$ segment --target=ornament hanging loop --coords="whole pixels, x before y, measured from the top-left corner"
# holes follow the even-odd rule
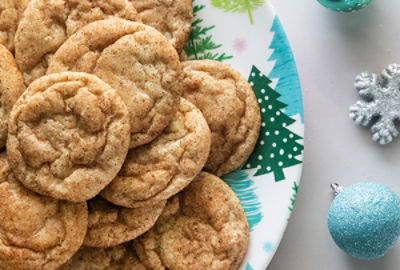
[[[345,189],[344,188],[344,187],[337,183],[332,183],[330,186],[333,191],[335,196],[336,196]]]

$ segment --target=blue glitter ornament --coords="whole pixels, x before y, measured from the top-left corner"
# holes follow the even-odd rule
[[[350,12],[362,9],[363,8],[370,4],[372,0],[318,0],[319,3],[328,8],[335,11],[344,12]]]
[[[386,186],[377,183],[369,182],[364,182],[342,189],[336,184],[331,185],[338,194],[332,203],[328,215],[328,224],[329,230],[334,240],[339,247],[351,256],[361,259],[375,259],[384,256],[389,249],[393,246],[400,234],[400,198]]]

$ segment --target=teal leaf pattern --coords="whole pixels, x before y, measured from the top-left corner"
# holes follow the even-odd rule
[[[265,0],[211,0],[211,4],[215,7],[223,10],[227,12],[238,13],[243,13],[247,12],[250,20],[251,24],[254,24],[254,20],[252,15],[252,11],[264,4]]]
[[[221,48],[223,44],[216,44],[212,39],[212,35],[208,32],[216,27],[214,25],[206,27],[200,25],[203,23],[203,19],[199,18],[198,13],[205,8],[205,5],[194,5],[193,10],[194,16],[194,20],[192,24],[192,30],[189,37],[188,41],[184,48],[186,55],[189,60],[194,60],[207,59],[219,61],[221,62],[228,59],[232,59],[232,56],[229,56],[224,53],[215,52],[215,50]],[[195,0],[192,1],[195,2]]]
[[[261,222],[263,216],[261,210],[261,203],[258,198],[255,192],[255,187],[254,183],[251,179],[248,171],[241,170],[237,170],[222,177],[225,182],[231,187],[238,197],[245,212],[249,225],[251,231],[253,231],[254,227]]]
[[[249,264],[247,264],[245,270],[254,270],[252,266]]]

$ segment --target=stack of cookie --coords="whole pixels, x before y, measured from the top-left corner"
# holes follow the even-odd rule
[[[9,2],[0,0],[6,7],[2,13],[13,10],[15,25],[2,28],[6,33],[0,42],[15,52],[15,61],[12,53],[0,44],[0,146],[6,150],[0,156],[0,269],[237,269],[246,254],[249,235],[247,220],[236,195],[218,176],[231,172],[245,162],[255,146],[260,128],[260,114],[256,98],[247,80],[227,65],[210,60],[180,61],[179,56],[188,37],[193,16],[191,0],[38,0]]]

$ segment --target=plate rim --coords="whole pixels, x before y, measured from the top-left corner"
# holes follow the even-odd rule
[[[282,241],[284,235],[286,231],[296,205],[296,200],[293,206],[293,211],[288,211],[287,216],[287,221],[281,231],[278,237],[279,241],[273,248],[271,252],[269,259],[265,258],[264,265],[265,265],[264,269],[267,269],[269,265],[275,256],[277,252]],[[299,188],[300,186],[302,177],[303,169],[304,163],[303,165],[305,147],[299,156],[298,154],[299,159],[301,159],[301,163],[297,165],[297,179],[294,180]],[[300,78],[296,59],[295,58],[292,47],[290,42],[288,40],[288,45],[291,52],[293,56],[295,67],[296,65],[296,72],[299,79],[300,84],[300,88],[301,102],[304,105],[303,90]],[[273,16],[280,18],[273,5],[270,0],[266,0],[266,4],[262,6],[266,11],[272,13]],[[305,133],[305,126],[302,122],[302,127],[300,135],[303,139],[305,141],[304,137]],[[287,37],[286,29],[282,26],[284,30],[285,36]],[[304,115],[304,107],[301,109]],[[303,145],[304,147],[304,142]]]

